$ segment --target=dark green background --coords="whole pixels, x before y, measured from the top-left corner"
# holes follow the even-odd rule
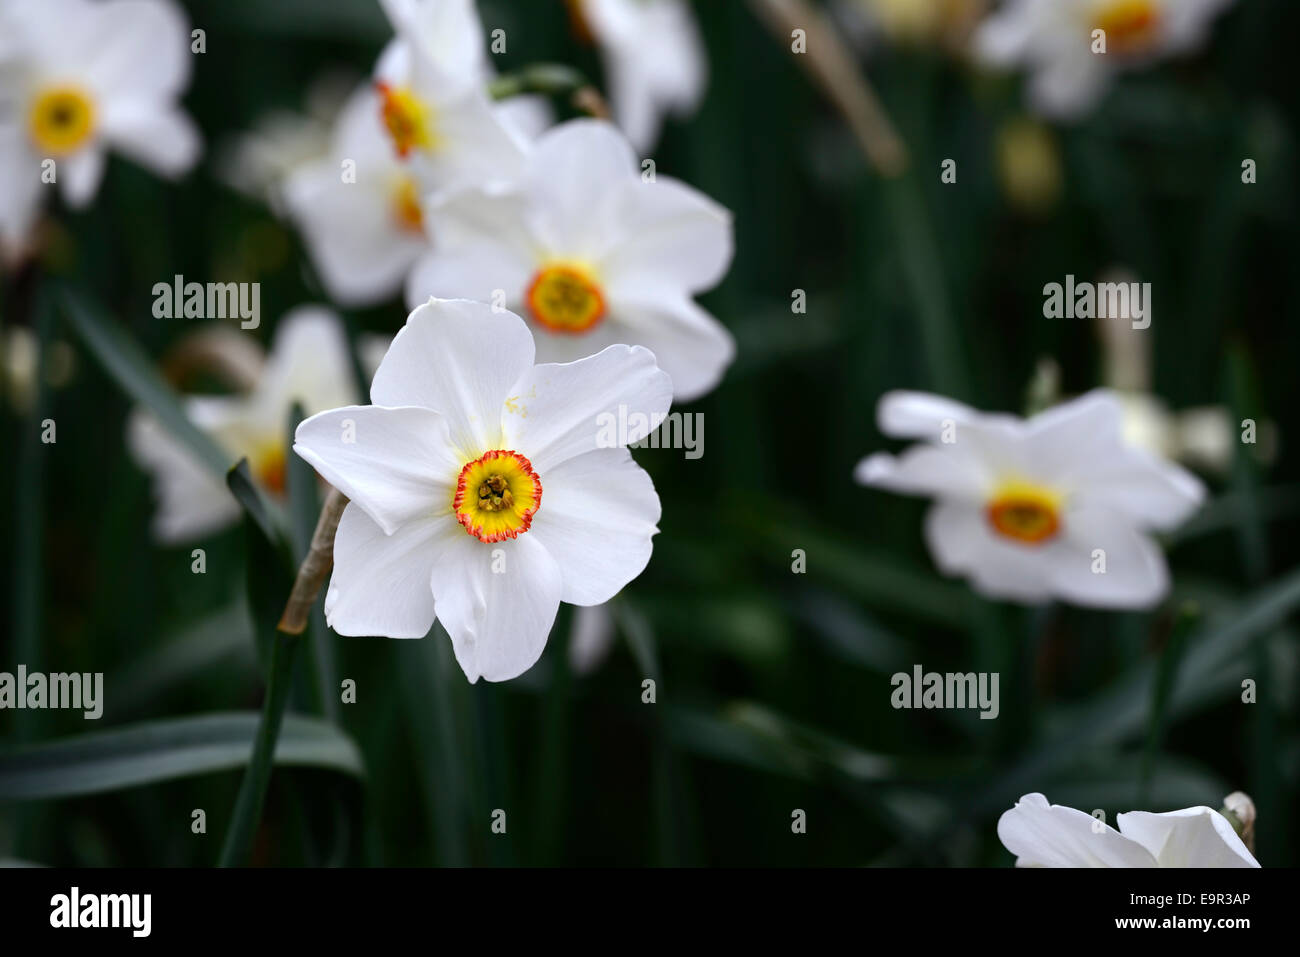
[[[1085,122],[1056,129],[1065,184],[1057,204],[1038,218],[1014,212],[999,190],[993,145],[999,124],[1023,112],[1019,81],[981,74],[936,51],[878,48],[864,65],[911,151],[910,174],[889,182],[871,173],[835,112],[741,0],[697,2],[712,73],[704,106],[691,121],[670,123],[654,155],[659,171],[682,178],[734,210],[737,254],[725,283],[701,299],[736,335],[740,355],[718,391],[687,409],[705,414],[704,458],[648,449],[636,456],[654,478],[665,508],[651,566],[619,597],[620,640],[603,669],[572,677],[561,666],[565,609],[541,664],[515,683],[467,685],[442,644],[331,638],[336,674],[358,681],[358,702],[338,709],[366,764],[365,782],[324,771],[276,769],[252,859],[259,864],[569,863],[1010,865],[994,831],[997,815],[1027,790],[1087,810],[1176,809],[1246,789],[1259,805],[1259,860],[1266,866],[1295,865],[1300,738],[1296,731],[1298,477],[1296,256],[1297,5],[1279,0],[1242,0],[1216,24],[1207,50],[1123,78]],[[1169,549],[1175,596],[1150,614],[1023,608],[985,601],[934,571],[920,536],[924,503],[855,486],[853,464],[889,444],[874,427],[875,401],[888,388],[932,388],[989,409],[1019,410],[1037,359],[1056,358],[1068,393],[1099,384],[1099,351],[1091,322],[1043,319],[1041,287],[1070,273],[1086,279],[1119,262],[1154,284],[1155,391],[1174,408],[1220,403],[1281,428],[1280,456],[1266,469],[1243,459]],[[33,444],[34,423],[4,410],[2,670],[14,670],[23,641],[35,639],[43,669],[106,672],[106,711],[95,732],[145,720],[260,707],[264,686],[250,620],[241,607],[249,549],[239,528],[205,541],[208,574],[191,575],[189,550],[150,544],[150,485],[123,448],[128,400],[58,315],[54,333],[77,346],[78,376],[50,396],[58,444]],[[213,177],[211,148],[273,108],[300,110],[308,83],[333,64],[366,73],[390,31],[372,2],[187,2],[208,40],[185,101],[209,145],[201,168],[174,185],[115,158],[89,212],[52,211],[55,225],[41,263],[6,279],[3,323],[33,323],[38,293],[62,278],[105,307],[153,357],[193,327],[151,317],[152,285],[175,275],[262,282],[263,339],[291,306],[324,299],[296,234]],[[0,854],[51,864],[206,865],[216,860],[241,775],[232,771],[59,800],[0,804]],[[559,0],[480,4],[486,26],[508,29],[502,72],[541,60],[571,63],[601,82],[597,57],[573,41]],[[892,710],[889,675],[919,662],[928,670],[1001,672],[1001,716]],[[0,713],[6,746],[87,732],[78,715]],[[396,331],[406,315],[399,302],[346,314],[351,330]],[[1149,748],[1157,674],[1172,676],[1163,743]],[[1170,655],[1176,608],[1188,599],[1200,609]],[[183,641],[196,657],[171,672],[158,663]],[[314,700],[301,667],[294,709],[311,712]],[[1259,704],[1239,703],[1243,677],[1259,681]],[[208,835],[190,834],[190,809],[207,810]],[[489,833],[492,809],[508,811],[508,835]],[[958,160],[958,184],[939,183],[942,159]],[[640,703],[642,679],[658,679],[658,704]],[[1258,184],[1240,183],[1242,158],[1258,161]],[[794,288],[808,291],[808,314],[790,314]],[[807,811],[807,834],[790,833],[794,808]],[[790,573],[794,548],[806,550],[807,574]]]

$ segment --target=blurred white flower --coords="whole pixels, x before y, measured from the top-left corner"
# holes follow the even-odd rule
[[[1118,830],[1080,810],[1048,803],[1042,793],[1027,794],[1000,817],[996,831],[1004,846],[1016,856],[1017,867],[1085,868],[1090,867],[1137,868],[1223,868],[1260,866],[1224,815],[1204,805],[1163,813],[1136,811],[1117,815]]]
[[[463,184],[481,184],[513,177],[523,168],[525,141],[502,121],[486,94],[485,83],[490,73],[485,58],[482,27],[471,0],[382,0],[397,35],[381,55],[375,70],[375,86],[379,96],[379,112],[392,150],[421,184],[423,193],[437,193]]]
[[[283,197],[287,212],[299,228],[320,277],[332,299],[346,306],[366,305],[383,301],[400,291],[410,269],[427,248],[422,190],[410,168],[396,157],[380,120],[381,95],[368,85],[356,91],[345,106],[334,129],[332,149],[326,156],[298,167],[284,180]]]
[[[1214,17],[1231,4],[1233,0],[1008,0],[982,23],[973,38],[976,57],[993,66],[1022,66],[1029,71],[1029,100],[1035,109],[1053,118],[1070,119],[1086,112],[1100,99],[1113,75],[1123,69],[1146,65],[1157,59],[1191,50],[1201,44]],[[1093,30],[1105,30],[1105,53],[1093,52]]]
[[[667,413],[672,385],[646,349],[617,345],[570,365],[534,364],[533,338],[520,318],[478,302],[432,300],[414,310],[378,369],[370,392],[374,405],[333,409],[301,423],[293,448],[349,499],[335,537],[333,574],[325,600],[326,619],[338,634],[413,638],[426,636],[436,616],[451,636],[455,654],[468,679],[506,680],[521,674],[539,659],[561,601],[584,606],[605,602],[645,569],[661,509],[652,482],[626,449],[598,447],[597,415],[624,405],[653,418]]]
[[[183,400],[187,416],[230,454],[230,465],[247,456],[252,476],[264,491],[277,496],[284,494],[288,446],[286,430],[293,402],[298,401],[308,415],[356,400],[356,392],[343,325],[336,315],[322,307],[304,306],[289,312],[278,325],[269,354],[248,394],[228,396],[192,396]],[[135,408],[127,421],[127,445],[138,464],[153,475],[158,504],[152,527],[156,538],[167,545],[189,540],[234,523],[240,510],[220,478],[216,477],[145,409]]]
[[[464,189],[435,202],[431,218],[433,248],[412,271],[407,287],[408,304],[430,297],[467,297],[507,308],[530,319],[541,361],[569,361],[621,342],[647,346],[670,377],[679,401],[696,397],[715,387],[734,354],[734,341],[725,328],[694,302],[693,295],[713,287],[727,271],[733,251],[731,213],[680,181],[661,175],[647,182],[639,175],[637,160],[625,138],[610,123],[576,119],[548,131],[537,141],[522,181],[507,189]]]
[[[69,205],[81,208],[90,202],[98,188],[110,148],[160,174],[175,178],[194,164],[200,151],[199,131],[175,102],[187,83],[191,66],[189,29],[180,7],[168,0],[6,0],[0,7],[0,25],[12,61],[5,70],[5,107],[0,114],[0,241],[10,245],[22,244],[36,218],[52,160],[55,181]]]
[[[1113,392],[1097,390],[1024,420],[1008,414],[984,414],[942,397],[910,392],[891,392],[880,400],[877,419],[883,434],[925,441],[896,457],[880,452],[860,462],[855,474],[860,483],[938,499],[926,518],[925,538],[936,563],[944,573],[968,577],[976,591],[987,596],[1035,604],[1054,597],[1079,605],[1120,608],[1149,607],[1168,591],[1168,572],[1162,553],[1145,531],[1172,528],[1187,518],[1203,500],[1204,488],[1192,474],[1127,443],[1122,435],[1123,409]]]
[[[328,157],[334,136],[332,132],[344,105],[357,85],[357,77],[345,71],[330,71],[319,76],[309,85],[305,98],[305,110],[301,113],[279,109],[259,117],[251,130],[235,135],[221,145],[216,160],[216,173],[222,181],[247,196],[265,202],[278,214],[284,213],[281,191],[287,177],[301,167]]]
[[[707,61],[698,28],[688,4],[680,0],[570,0],[570,12],[579,32],[588,35],[598,46],[607,75],[613,116],[638,151],[645,153],[655,146],[665,114],[686,116],[696,111],[707,84]]]

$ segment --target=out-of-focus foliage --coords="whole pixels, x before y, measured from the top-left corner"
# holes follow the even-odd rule
[[[998,814],[1028,790],[1078,808],[1168,810],[1248,791],[1258,806],[1258,858],[1265,867],[1297,863],[1300,739],[1296,732],[1300,426],[1300,325],[1294,283],[1300,90],[1288,45],[1300,29],[1300,7],[1271,0],[1242,0],[1220,19],[1203,53],[1123,76],[1092,114],[1068,127],[1031,125],[1016,79],[980,73],[944,48],[876,42],[860,61],[911,154],[909,174],[887,181],[870,171],[845,126],[792,56],[740,0],[696,2],[710,65],[709,91],[693,119],[668,121],[654,161],[734,210],[738,253],[724,284],[701,299],[737,336],[740,355],[719,389],[686,410],[704,414],[704,457],[651,448],[637,453],[664,501],[653,561],[613,606],[618,643],[598,670],[574,675],[564,662],[573,613],[564,608],[541,663],[517,682],[467,686],[440,631],[422,642],[327,637],[300,658],[285,734],[304,768],[277,764],[252,859],[259,864],[587,863],[1009,865],[993,829]],[[150,541],[151,489],[123,446],[130,401],[45,294],[58,279],[89,293],[155,361],[193,328],[191,320],[152,317],[152,284],[175,276],[261,282],[264,342],[290,307],[325,298],[296,235],[267,208],[216,179],[213,148],[275,109],[301,111],[312,80],[339,67],[364,76],[390,31],[369,0],[191,0],[188,15],[208,33],[185,104],[210,146],[204,164],[181,183],[166,183],[115,157],[89,211],[53,210],[40,262],[5,278],[3,322],[77,345],[75,376],[30,413],[6,405],[0,666],[105,673],[105,716],[96,724],[69,712],[0,713],[7,746],[170,721],[169,755],[185,761],[189,716],[242,711],[226,735],[259,709],[266,663],[248,611],[248,535],[240,528],[205,539],[206,574],[192,574],[190,547],[160,548]],[[920,536],[925,504],[856,486],[851,471],[862,454],[891,446],[874,428],[875,401],[890,388],[930,388],[986,408],[1022,411],[1039,360],[1055,360],[1065,394],[1089,390],[1105,375],[1095,321],[1044,319],[1041,287],[1070,273],[1092,280],[1118,266],[1153,284],[1152,389],[1173,410],[1214,404],[1279,428],[1278,454],[1265,466],[1244,454],[1212,487],[1205,512],[1168,541],[1174,596],[1150,614],[1024,608],[985,601],[935,571]],[[216,760],[124,790],[56,791],[0,805],[0,848],[53,865],[215,863],[240,784],[231,764]],[[575,39],[562,2],[482,2],[484,25],[508,31],[500,72],[547,60],[603,76],[595,52]],[[892,709],[890,675],[919,663],[927,670],[1001,672],[1001,715]],[[352,334],[396,331],[406,311],[398,303],[344,313]],[[319,670],[356,685],[356,703],[323,705]],[[1196,608],[1176,660],[1166,652],[1178,608]],[[39,445],[33,421],[56,419],[57,444]],[[1172,669],[1170,690],[1155,715],[1157,678]],[[208,834],[191,834],[192,809],[207,810]],[[792,810],[807,811],[807,834],[791,834]],[[1259,182],[1242,185],[1241,162],[1255,159]],[[491,833],[494,809],[508,813],[507,835]],[[943,160],[957,160],[957,183],[940,182]],[[342,735],[326,735],[309,716],[336,720]],[[1245,678],[1258,682],[1258,702],[1241,703]],[[656,680],[656,704],[641,703],[644,679]],[[790,311],[795,289],[807,291],[807,313]],[[792,573],[793,550],[805,551],[806,573]]]

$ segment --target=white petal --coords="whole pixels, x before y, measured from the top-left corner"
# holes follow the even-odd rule
[[[347,306],[368,305],[384,301],[400,291],[411,267],[428,248],[426,236],[399,228],[394,215],[393,199],[384,186],[361,181],[365,170],[358,164],[357,183],[343,183],[339,163],[332,159],[302,165],[284,183],[284,200],[289,212],[299,228],[322,281],[333,299]]]
[[[535,94],[521,94],[495,103],[493,109],[497,119],[519,141],[531,143],[555,123],[555,116],[548,100],[543,96]]]
[[[980,24],[973,37],[972,49],[981,62],[998,65],[1008,65],[1018,62],[1024,55],[1032,39],[1035,26],[1032,13],[1026,9],[1027,4],[1023,2],[1012,2],[1004,5],[998,13],[988,17]]]
[[[103,137],[124,155],[157,174],[171,178],[177,178],[193,166],[201,153],[202,141],[197,127],[187,114],[178,108],[139,101],[130,101],[120,104],[111,104],[103,118]]]
[[[717,385],[734,358],[736,349],[734,338],[726,327],[691,299],[681,295],[666,295],[653,302],[612,301],[608,334],[626,342],[642,345],[653,352],[659,365],[672,379],[675,400],[681,402],[690,401],[707,393]],[[583,337],[570,337],[580,342]]]
[[[127,446],[136,463],[151,473],[157,504],[152,524],[153,537],[164,544],[174,544],[203,536],[233,524],[239,517],[239,506],[220,480],[180,442],[173,437],[154,417],[140,408],[132,409],[127,422]]]
[[[550,468],[592,450],[637,442],[661,423],[672,401],[672,381],[656,364],[654,355],[644,348],[614,345],[593,356],[566,364],[544,364],[530,368],[515,385],[505,406],[504,425],[507,447],[515,449],[528,458],[545,483]],[[618,428],[620,422],[628,423],[625,429]],[[613,432],[614,442],[607,441]]]
[[[980,413],[965,405],[938,395],[908,391],[892,391],[882,396],[877,406],[877,424],[883,434],[896,438],[916,438],[938,443],[942,441],[945,424],[949,420],[958,425],[973,421],[980,417]]]
[[[1127,838],[1108,825],[1079,810],[1057,805],[1049,805],[1043,794],[1033,793],[1024,796],[1000,817],[997,828],[999,838],[1007,849],[1017,856],[1017,865],[1061,868],[1090,867],[1156,867],[1155,859],[1138,843]]]
[[[593,235],[598,224],[593,214],[593,203],[638,180],[637,159],[623,134],[606,120],[578,119],[561,124],[544,133],[536,142],[527,176],[528,193],[545,213],[546,240],[570,254],[597,252]]]
[[[483,91],[475,86],[455,98],[435,105],[435,124],[439,145],[432,151],[413,154],[412,160],[424,165],[436,194],[460,187],[485,184],[506,183],[523,174],[526,164],[523,144],[501,123]]]
[[[1099,458],[1108,457],[1123,449],[1123,406],[1114,392],[1104,389],[1096,389],[1085,395],[1060,404],[1037,414],[1025,423],[1024,440],[1032,446],[1033,461],[1040,463],[1039,474],[1050,480],[1088,467]]]
[[[1098,102],[1109,85],[1113,72],[1102,62],[1106,57],[1092,54],[1085,46],[1078,51],[1047,60],[1034,71],[1029,84],[1029,96],[1032,106],[1043,115],[1061,120],[1072,120],[1087,112]]]
[[[1186,519],[1203,501],[1205,493],[1200,481],[1180,467],[1131,446],[1124,438],[1124,408],[1117,395],[1107,390],[1097,390],[1035,416],[1026,425],[1027,456],[1034,464],[1035,474],[1045,482],[1076,494],[1090,505],[1114,509],[1142,527],[1170,528]]]
[[[725,274],[733,255],[732,213],[700,192],[672,178],[662,176],[648,183],[635,178],[618,189],[603,214],[611,219],[610,229],[617,237],[616,243],[604,252],[599,263],[600,272],[607,276],[610,299],[636,301],[659,296],[665,288],[677,292],[696,293],[714,287]]]
[[[463,298],[496,303],[503,294],[507,308],[522,302],[530,280],[546,255],[534,238],[528,225],[526,199],[519,193],[493,193],[467,188],[433,204],[429,216],[433,248],[413,267],[407,282],[407,301],[413,307],[433,298]]]
[[[43,199],[40,160],[27,148],[25,134],[18,125],[0,121],[0,181],[6,185],[0,192],[0,239],[5,245],[17,248],[26,242],[38,214]]]
[[[441,416],[431,410],[414,407],[386,408],[370,406],[351,406],[320,413],[302,422],[296,429],[294,451],[311,464],[327,481],[359,506],[387,534],[392,534],[400,527],[423,517],[449,512],[460,463],[451,452],[446,423]]]
[[[277,323],[271,350],[252,396],[254,402],[274,421],[283,421],[294,401],[300,403],[307,415],[354,403],[359,399],[345,330],[341,319],[331,310],[313,304],[293,308]]]
[[[1043,573],[1048,576],[1055,594],[1075,604],[1109,608],[1148,608],[1162,600],[1169,591],[1169,576],[1163,552],[1128,519],[1107,509],[1070,505],[1063,516],[1063,539],[1044,554]],[[1100,567],[1098,550],[1104,554],[1104,573],[1092,570]]]
[[[66,23],[65,29],[92,31],[94,42],[93,52],[83,65],[84,75],[107,100],[132,99],[159,102],[179,94],[188,82],[192,59],[190,30],[184,14],[178,4],[165,0],[114,0],[91,5],[90,17],[80,23]]]
[[[537,538],[527,531],[516,539],[488,545],[466,534],[455,538],[437,559],[431,577],[438,619],[452,638],[456,658],[469,680],[505,681],[520,675],[539,659],[559,607],[562,575],[554,559]]]
[[[940,501],[928,511],[925,522],[925,539],[937,566],[946,574],[967,577],[975,591],[987,597],[1033,604],[1044,602],[1052,596],[1051,584],[1045,563],[1052,553],[1060,547],[1058,542],[1032,546],[1009,540],[996,533],[987,521],[982,505],[971,502]]]
[[[69,206],[75,209],[85,208],[93,199],[103,175],[106,157],[102,148],[94,143],[58,162],[59,181],[62,186],[63,195]]]
[[[485,451],[502,448],[502,407],[512,388],[533,365],[534,349],[532,338],[522,320],[510,312],[496,313],[488,304],[459,300],[432,300],[414,310],[398,334],[375,375],[371,390],[372,402],[386,406],[421,406],[441,413],[446,417],[452,440],[467,461],[478,457]]]
[[[483,27],[472,0],[380,0],[394,28],[405,43],[414,44],[419,54],[429,61],[440,71],[453,76],[480,77],[486,69],[485,43]],[[385,59],[393,55],[386,49]]]
[[[970,444],[933,445],[919,444],[906,450],[897,457],[884,453],[876,453],[861,461],[855,469],[854,477],[860,484],[878,487],[901,493],[952,497],[981,501],[986,497],[993,479],[982,458],[972,453]]]
[[[412,522],[387,535],[356,503],[349,503],[344,509],[333,545],[334,567],[325,600],[326,621],[339,635],[399,638],[422,638],[431,630],[435,615],[435,603],[429,581],[432,568],[443,545],[460,527],[448,516]]]
[[[544,473],[542,502],[535,515],[528,535],[536,535],[558,564],[563,582],[561,601],[586,606],[606,602],[643,571],[649,561],[661,511],[659,499],[649,475],[635,463],[627,449],[603,449],[570,459]]]
[[[1201,806],[1163,813],[1137,811],[1119,814],[1117,820],[1121,833],[1142,845],[1158,860],[1160,867],[1256,867],[1260,866],[1225,817],[1208,807]]]

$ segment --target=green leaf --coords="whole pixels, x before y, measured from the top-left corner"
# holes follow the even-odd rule
[[[174,634],[166,636],[155,648],[107,680],[106,684],[114,689],[114,699],[120,702],[120,707],[114,707],[111,699],[107,706],[114,718],[129,710],[137,710],[155,700],[162,693],[189,679],[205,672],[222,659],[230,658],[251,669],[254,646],[250,636],[249,609],[242,597]]]
[[[149,722],[63,739],[0,756],[0,800],[39,800],[87,795],[150,784],[183,777],[225,771],[247,765],[259,716],[248,712],[228,712]],[[314,718],[288,715],[273,758],[278,765],[324,768],[357,777],[365,775],[361,756],[353,741],[334,726]]]
[[[149,410],[172,436],[185,445],[217,478],[223,478],[231,464],[231,457],[185,415],[177,395],[158,373],[147,356],[120,325],[111,320],[96,306],[69,288],[62,287],[59,294],[64,313],[74,331],[104,370],[128,396]]]

